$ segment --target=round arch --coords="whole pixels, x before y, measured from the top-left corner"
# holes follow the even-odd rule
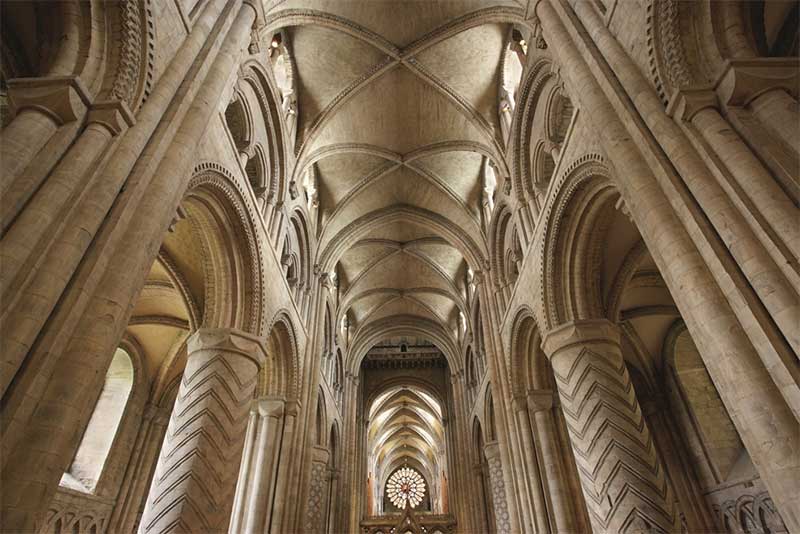
[[[297,399],[299,395],[299,357],[297,340],[293,324],[288,313],[284,311],[279,311],[273,320],[270,328],[266,346],[267,355],[266,362],[259,374],[259,381],[256,390],[256,396],[276,395],[282,396],[289,400]]]
[[[610,180],[607,167],[597,155],[587,155],[575,162],[559,179],[545,209],[543,236],[539,246],[542,259],[536,274],[538,287],[542,296],[537,309],[537,323],[547,330],[570,320],[605,316],[603,298],[599,284],[590,274],[597,271],[604,243],[603,238],[610,222],[609,214],[615,207],[620,194]]]
[[[429,339],[442,351],[452,372],[456,372],[463,367],[458,358],[459,352],[450,334],[440,325],[429,320],[414,316],[394,316],[383,320],[375,321],[366,325],[364,329],[359,330],[352,342],[348,351],[348,359],[345,365],[351,374],[357,374],[361,362],[369,350],[384,338],[402,336],[417,336]]]
[[[255,221],[255,211],[235,183],[233,176],[222,167],[215,164],[202,164],[196,168],[181,206],[203,253],[204,298],[203,323],[208,326],[233,327],[259,335],[264,321],[261,313],[262,273],[261,248],[256,238]]]

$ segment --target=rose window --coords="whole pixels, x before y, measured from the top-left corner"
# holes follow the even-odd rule
[[[425,483],[423,477],[414,469],[407,467],[403,467],[392,474],[387,483],[387,494],[391,502],[400,509],[404,508],[407,500],[411,508],[415,508],[421,503],[425,493]]]

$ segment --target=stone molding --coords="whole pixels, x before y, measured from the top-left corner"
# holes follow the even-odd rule
[[[51,117],[59,126],[76,120],[84,114],[91,102],[90,93],[79,77],[64,76],[37,78],[16,78],[8,81],[8,93],[15,115],[26,109],[35,109]]]

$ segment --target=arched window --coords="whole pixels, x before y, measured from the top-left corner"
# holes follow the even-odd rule
[[[467,383],[470,387],[477,385],[478,381],[477,372],[473,355],[471,347],[468,347],[466,357],[466,361]]]
[[[341,402],[342,396],[344,377],[343,372],[343,364],[341,351],[337,350],[335,360],[335,364],[333,380],[333,389],[335,393],[337,403]]]
[[[495,420],[493,400],[491,389],[487,389],[486,406],[486,425],[487,437],[489,441],[493,441],[497,439],[496,427]]]
[[[316,416],[315,432],[316,436],[316,445],[323,447],[327,444],[325,442],[326,436],[326,417],[324,403],[324,393],[320,390],[318,397]]]
[[[251,129],[245,104],[243,95],[238,92],[235,92],[230,103],[226,108],[225,113],[225,120],[234,142],[235,146],[239,153],[245,152],[250,143],[251,133]]]
[[[60,485],[84,492],[94,492],[96,488],[116,435],[130,395],[133,384],[133,367],[130,355],[124,350],[118,347],[107,373],[104,385],[70,468],[62,477]]]

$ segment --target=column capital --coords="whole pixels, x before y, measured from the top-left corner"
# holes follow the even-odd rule
[[[512,409],[515,413],[520,412],[527,411],[528,409],[527,398],[522,395],[515,395],[512,399]]]
[[[620,336],[619,327],[606,319],[594,319],[569,322],[556,327],[544,334],[542,346],[548,358],[552,358],[556,353],[573,345],[591,343],[608,343],[619,346],[620,342]]]
[[[676,92],[671,98],[667,108],[667,114],[674,118],[689,121],[699,112],[705,109],[710,108],[717,109],[719,102],[717,96],[712,87],[708,86],[707,87],[689,88],[683,88]]]
[[[717,81],[715,89],[723,105],[745,106],[758,96],[770,90],[781,88],[797,98],[800,81],[800,68],[795,58],[755,58],[749,59],[729,60]]]
[[[97,123],[107,128],[112,135],[117,135],[124,131],[135,124],[135,119],[128,106],[124,101],[104,101],[100,102],[96,102],[90,107],[88,118],[88,123]]]
[[[255,335],[235,329],[213,328],[201,328],[192,335],[187,342],[189,357],[194,353],[199,351],[218,350],[236,354],[252,361],[260,369],[266,360],[266,349],[264,341]]]
[[[550,389],[541,389],[528,391],[526,398],[527,404],[529,411],[534,412],[545,411],[551,409],[555,403],[555,392]]]
[[[493,440],[495,441],[487,442],[484,446],[484,453],[488,461],[494,458],[499,457],[500,453],[500,448],[498,440]]]
[[[254,400],[252,409],[258,413],[262,417],[270,417],[279,419],[284,415],[286,403],[285,399],[283,397],[273,396],[265,396]]]
[[[83,114],[90,104],[90,94],[78,76],[55,76],[53,77],[23,78],[12,79],[8,81],[8,95],[15,114],[25,109],[36,109],[51,117],[54,121],[60,125],[74,121]]]
[[[324,464],[327,464],[330,456],[330,454],[327,448],[323,446],[315,444],[312,448],[312,462]]]
[[[300,402],[296,400],[286,400],[284,407],[284,412],[286,416],[296,417],[300,410]]]
[[[477,270],[473,271],[472,283],[477,287],[484,283],[488,277],[488,267],[482,270]]]

